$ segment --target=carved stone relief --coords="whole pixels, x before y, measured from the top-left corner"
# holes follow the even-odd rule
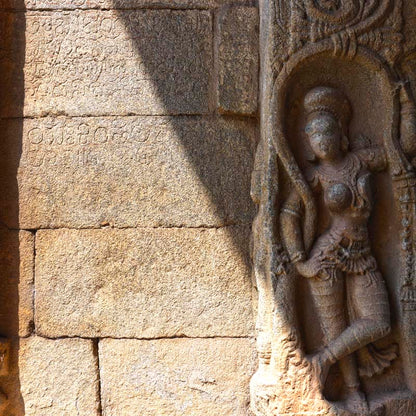
[[[252,196],[259,209],[253,227],[253,263],[258,294],[257,343],[259,367],[251,382],[251,407],[255,415],[411,415],[416,414],[416,350],[415,207],[416,128],[414,52],[406,50],[409,41],[404,35],[403,3],[398,0],[262,0],[260,4],[261,26],[261,134],[252,181]]]

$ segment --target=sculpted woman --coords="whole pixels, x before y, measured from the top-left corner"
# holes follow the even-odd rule
[[[383,149],[366,146],[352,151],[348,138],[348,129],[352,113],[351,105],[343,93],[338,90],[327,87],[318,87],[308,92],[304,100],[306,119],[305,133],[313,155],[312,160],[304,174],[320,206],[321,222],[327,223],[316,237],[312,249],[306,253],[303,241],[303,224],[304,208],[301,197],[295,190],[291,191],[281,210],[282,236],[291,262],[299,274],[308,280],[311,293],[323,335],[322,349],[308,357],[322,393],[331,366],[338,362],[345,384],[347,409],[355,413],[362,414],[368,411],[367,400],[360,387],[360,376],[371,376],[382,371],[397,356],[393,348],[379,352],[371,343],[387,335],[390,330],[390,311],[388,297],[384,281],[371,250],[368,232],[368,221],[373,205],[373,194],[371,184],[371,171],[384,169],[386,164]]]

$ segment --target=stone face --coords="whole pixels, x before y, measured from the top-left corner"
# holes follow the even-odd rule
[[[200,337],[207,336],[244,336],[251,334],[253,318],[251,306],[250,277],[247,261],[248,228],[230,227],[223,229],[159,229],[45,230],[37,233],[35,322],[37,333],[49,337],[72,336],[95,337],[129,337],[144,338],[182,336]]]
[[[24,115],[31,116],[54,114],[85,115],[157,114],[199,114],[208,112],[209,95],[208,90],[212,73],[212,15],[207,11],[190,10],[186,11],[160,10],[98,11],[91,10],[66,12],[26,12],[26,46]]]
[[[18,163],[17,172],[20,207],[19,218],[15,217],[13,207],[16,200],[16,182],[10,177],[16,174],[13,166],[0,174],[4,176],[7,187],[0,196],[0,218],[10,226],[27,228],[86,227],[99,227],[103,222],[123,227],[142,226],[220,226],[230,223],[250,223],[254,207],[249,198],[250,176],[255,130],[252,123],[220,120],[207,121],[196,118],[131,117],[123,118],[58,118],[27,119],[22,128],[19,120],[4,120],[0,123],[4,140],[0,145],[5,163],[12,165]],[[21,156],[15,137],[22,134],[24,142]]]
[[[24,336],[29,335],[33,321],[33,278],[34,256],[34,240],[32,234],[26,231],[12,231],[4,229],[0,229],[0,268],[2,275],[0,283],[0,333],[4,336],[12,337],[17,335]]]
[[[218,34],[219,38],[218,45],[218,107],[220,112],[227,113],[254,114],[257,108],[258,74],[258,9],[254,7],[232,7],[221,10],[218,21]]]
[[[38,337],[32,337],[20,340],[19,362],[20,386],[26,416],[72,416],[76,415],[83,416],[90,416],[99,415],[98,386],[98,376],[92,341],[76,339],[49,340]]]
[[[128,416],[132,415],[151,416],[157,415],[182,416],[211,415],[238,416],[247,414],[248,404],[248,385],[249,379],[254,370],[254,345],[250,340],[242,339],[174,339],[170,340],[143,341],[133,340],[104,340],[100,342],[99,351],[101,370],[101,381],[104,416]]]

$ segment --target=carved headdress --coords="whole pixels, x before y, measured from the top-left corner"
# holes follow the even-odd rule
[[[332,114],[342,125],[344,133],[347,133],[350,120],[352,115],[352,111],[350,103],[347,97],[339,90],[329,87],[316,87],[307,93],[304,100],[304,105],[306,113],[308,117],[314,113],[325,112]]]

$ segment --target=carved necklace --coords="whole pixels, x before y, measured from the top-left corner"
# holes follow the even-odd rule
[[[320,165],[318,168],[318,172],[320,179],[327,183],[331,183],[343,181],[352,185],[356,182],[356,178],[361,166],[359,159],[354,154],[348,153],[344,159],[342,166],[333,167],[329,166],[324,166]]]

